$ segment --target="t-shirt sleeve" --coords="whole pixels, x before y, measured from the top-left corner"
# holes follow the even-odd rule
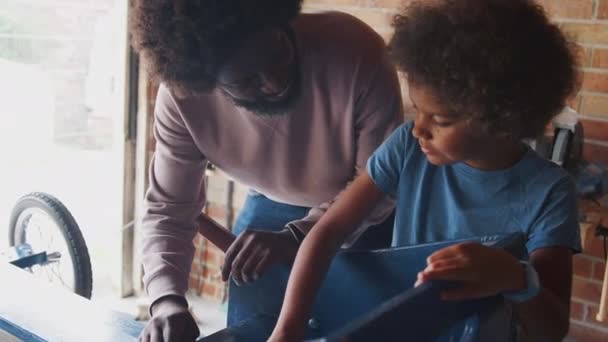
[[[527,247],[529,253],[539,248],[560,246],[569,247],[576,253],[581,251],[580,231],[578,221],[577,205],[575,187],[573,181],[568,177],[563,177],[551,190],[543,203],[539,217],[531,228],[531,231],[528,236]]]
[[[367,172],[376,185],[386,194],[390,194],[396,191],[399,181],[400,174],[404,164],[406,147],[410,138],[411,122],[401,126],[390,135],[370,157],[367,164]]]

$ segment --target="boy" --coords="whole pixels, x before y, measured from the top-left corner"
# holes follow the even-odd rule
[[[503,294],[512,303],[522,332],[534,339],[561,340],[568,331],[572,267],[572,253],[580,250],[574,186],[566,173],[528,148],[522,141],[540,135],[551,118],[561,110],[576,88],[575,60],[571,48],[558,27],[549,22],[541,7],[529,0],[438,0],[413,3],[403,14],[394,19],[395,34],[390,44],[392,56],[399,68],[407,74],[410,96],[416,112],[415,120],[398,128],[369,159],[366,170],[312,229],[300,247],[290,279],[281,313],[270,341],[294,341],[303,339],[306,318],[333,255],[347,236],[377,203],[388,194],[397,193],[397,205],[393,239],[394,246],[426,243],[436,241],[521,231],[526,234],[529,264],[521,263],[509,254],[474,243],[459,244],[436,252],[428,258],[428,267],[419,273],[417,284],[436,279],[454,280],[462,283],[461,287],[441,294],[448,301]]]

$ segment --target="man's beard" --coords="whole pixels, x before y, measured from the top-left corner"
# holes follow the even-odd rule
[[[245,109],[257,115],[264,116],[275,116],[284,115],[291,110],[294,104],[299,98],[301,91],[301,78],[298,60],[296,60],[292,67],[291,78],[286,92],[280,100],[276,101],[269,100],[262,95],[252,100],[246,100],[236,99],[226,93],[225,94],[235,105]]]

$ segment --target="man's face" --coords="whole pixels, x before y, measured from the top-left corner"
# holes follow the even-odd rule
[[[238,48],[220,70],[217,81],[219,89],[235,104],[259,115],[274,115],[283,114],[289,110],[291,105],[296,99],[299,93],[300,73],[298,67],[298,61],[295,44],[293,37],[288,29],[282,28],[269,28],[254,35]]]
[[[487,160],[486,156],[489,149],[487,145],[492,143],[494,139],[487,134],[481,125],[460,114],[451,113],[442,106],[429,88],[409,82],[410,97],[416,112],[414,126],[412,134],[418,141],[429,162],[435,165],[440,165],[464,162],[474,167],[484,168]]]

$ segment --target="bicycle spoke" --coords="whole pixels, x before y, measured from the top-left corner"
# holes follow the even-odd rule
[[[75,290],[77,282],[77,276],[75,273],[75,261],[71,251],[69,242],[66,240],[62,229],[52,217],[46,212],[38,208],[29,208],[24,211],[18,223],[21,228],[17,243],[28,243],[31,247],[34,253],[46,252],[50,257],[45,265],[37,265],[29,269],[35,276],[50,283],[54,283],[73,291]]]

